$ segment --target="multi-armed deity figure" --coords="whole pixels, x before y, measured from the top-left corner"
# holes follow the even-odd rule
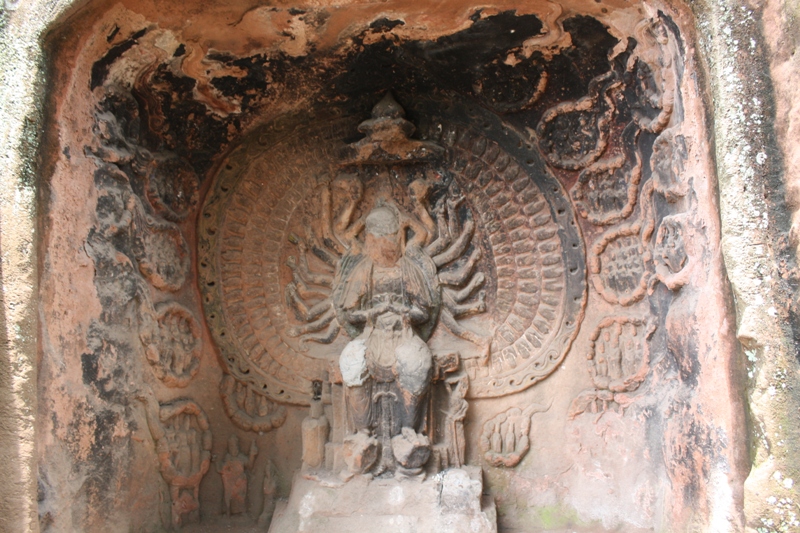
[[[438,310],[434,289],[426,272],[436,268],[430,259],[405,242],[398,212],[391,204],[374,207],[366,218],[364,252],[353,261],[354,265],[346,271],[335,295],[335,304],[341,311],[348,324],[362,328],[362,332],[345,347],[339,360],[351,428],[358,432],[375,428],[384,448],[390,439],[399,436],[403,428],[419,430],[431,380],[433,357],[425,341],[421,339],[415,328],[429,321]],[[385,467],[389,467],[388,454],[385,449],[381,455]],[[422,465],[409,463],[406,467],[417,468]],[[422,451],[420,459],[428,459]]]
[[[294,236],[302,254],[289,260],[295,279],[286,289],[286,300],[308,324],[291,330],[303,342],[331,343],[342,328],[352,338],[338,357],[344,391],[348,437],[344,441],[344,456],[350,472],[380,474],[387,471],[408,475],[420,474],[431,453],[429,410],[429,394],[441,358],[432,354],[427,342],[439,321],[456,335],[488,349],[488,340],[458,323],[457,318],[485,310],[483,291],[472,301],[485,276],[472,272],[481,255],[478,247],[469,248],[475,225],[469,216],[459,216],[460,196],[434,170],[445,149],[434,143],[409,138],[415,127],[405,119],[403,110],[389,94],[373,110],[373,116],[358,127],[367,137],[352,145],[338,176],[322,190],[321,238],[313,245],[316,257],[333,257],[331,275],[309,272],[306,243]],[[308,306],[303,296],[310,293],[305,281],[330,288],[329,298]],[[458,354],[447,354],[448,373],[458,369]],[[441,274],[440,269],[463,257],[461,265]],[[438,190],[435,209],[429,205],[433,190]],[[463,451],[450,454],[458,458],[463,462]],[[326,333],[315,334],[327,326]]]

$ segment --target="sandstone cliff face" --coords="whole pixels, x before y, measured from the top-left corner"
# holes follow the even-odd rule
[[[246,512],[227,523],[249,528],[276,495],[288,497],[293,473],[301,468],[301,430],[312,382],[327,381],[323,402],[337,402],[327,345],[336,356],[348,341],[345,324],[323,343],[324,325],[285,290],[299,285],[288,263],[305,260],[296,243],[317,231],[324,238],[325,209],[343,209],[338,169],[348,146],[356,146],[373,106],[390,90],[413,128],[412,139],[444,147],[440,172],[397,178],[395,189],[365,174],[353,221],[387,198],[435,229],[437,198],[465,197],[452,219],[475,224],[449,274],[464,270],[462,294],[423,335],[433,353],[459,352],[469,384],[462,424],[466,463],[483,467],[485,491],[496,501],[499,527],[509,531],[792,530],[796,456],[795,260],[790,236],[793,153],[793,9],[785,5],[748,6],[570,2],[529,5],[503,0],[487,5],[455,0],[430,6],[403,2],[284,5],[124,2],[69,8],[36,3],[5,10],[0,57],[9,59],[0,117],[9,117],[8,185],[1,194],[7,361],[2,454],[17,488],[5,501],[8,530],[78,531],[135,530],[218,524],[235,480],[247,480],[232,507]],[[433,183],[429,214],[411,187],[412,177]],[[430,405],[454,417],[454,381]],[[47,73],[46,89],[13,77],[25,69]],[[13,102],[39,123],[42,136],[26,133]],[[324,252],[309,251],[310,271],[321,271]],[[47,26],[46,61],[35,42]],[[14,43],[30,43],[31,54],[14,54]],[[56,23],[43,12],[52,6],[63,14]],[[256,254],[237,242],[261,245]],[[238,435],[236,453],[226,443]]]

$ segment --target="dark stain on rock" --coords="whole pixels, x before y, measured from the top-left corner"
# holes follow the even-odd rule
[[[682,453],[674,457],[687,472],[694,472],[694,476],[687,480],[683,490],[684,504],[690,506],[698,500],[698,495],[703,491],[709,472],[709,462],[714,460],[716,452],[711,433],[708,427],[699,423],[696,419],[691,419],[688,427],[683,437],[683,443]]]
[[[527,57],[520,53],[523,42],[542,33],[543,23],[534,15],[519,15],[513,10],[486,17],[477,11],[469,28],[431,41],[402,41],[391,31],[405,22],[381,17],[351,41],[351,51],[342,55],[290,57],[281,52],[240,57],[219,53],[210,53],[208,59],[237,70],[241,74],[220,76],[210,80],[209,89],[239,106],[237,112],[224,114],[212,112],[207,105],[197,100],[198,80],[178,73],[166,63],[154,68],[150,80],[140,80],[133,92],[138,110],[120,108],[119,103],[107,105],[126,130],[142,123],[140,132],[126,131],[126,135],[152,150],[169,150],[189,160],[202,180],[218,158],[265,104],[321,87],[318,105],[339,106],[346,112],[363,112],[379,94],[391,89],[402,99],[414,101],[418,97],[452,96],[473,101],[496,113],[505,114],[512,125],[520,129],[535,126],[544,110],[555,103],[586,95],[590,80],[609,69],[608,52],[617,42],[604,25],[588,15],[571,17],[564,22],[564,27],[571,35],[573,45],[548,62],[538,51]],[[98,74],[92,82],[101,84],[111,63],[134,44],[141,32],[115,47],[94,67]],[[549,78],[544,95],[533,105],[536,88],[544,75]],[[366,35],[383,33],[383,39],[364,45]],[[323,24],[327,13],[315,13],[315,23]],[[294,10],[291,15],[307,17],[312,16],[302,10]],[[186,54],[182,44],[175,52],[175,58]],[[507,62],[510,53],[517,60]]]
[[[347,112],[362,112],[367,104],[360,102],[362,98],[374,99],[377,95],[388,90],[412,100],[418,97],[456,97],[474,101],[496,113],[504,114],[509,122],[520,129],[535,126],[544,110],[561,101],[580,98],[588,93],[589,81],[612,69],[624,71],[625,53],[612,65],[608,59],[608,53],[618,42],[603,24],[591,17],[577,16],[564,21],[565,30],[570,32],[573,45],[547,62],[540,52],[535,52],[528,57],[521,53],[523,42],[542,33],[542,22],[534,15],[518,15],[511,10],[492,16],[484,18],[477,12],[472,27],[434,41],[401,41],[388,32],[383,40],[366,45],[363,39],[373,28],[353,38],[353,50],[344,63],[343,68],[331,76],[332,82],[327,89],[332,100],[345,96]],[[546,75],[548,79],[543,96],[535,94],[541,78]]]
[[[98,381],[98,356],[94,353],[83,353],[81,357],[82,367],[82,373],[84,384],[95,386],[100,385]]]
[[[245,73],[244,76],[224,76],[212,78],[211,85],[223,95],[229,97],[242,97],[242,108],[247,109],[256,101],[274,95],[274,91],[270,86],[273,82],[273,73],[270,68],[271,61],[264,55],[257,55],[242,58],[228,57],[215,59],[230,67],[236,67]]]
[[[659,10],[658,15],[659,19],[670,29],[670,37],[676,39],[679,49],[681,57],[685,57],[685,43],[681,32],[678,26],[670,16],[666,15],[663,11]]]
[[[213,159],[227,143],[229,139],[228,125],[233,123],[235,128],[239,118],[235,116],[221,117],[209,111],[208,107],[194,99],[195,80],[186,76],[178,76],[172,73],[166,65],[161,65],[153,78],[152,91],[145,105],[148,115],[156,118],[158,125],[150,128],[161,142],[159,148],[173,151],[190,161],[201,179],[213,163]],[[159,108],[154,110],[152,102],[157,102]]]
[[[394,27],[405,25],[405,22],[401,20],[394,20],[383,17],[376,20],[372,22],[369,26],[370,29],[375,30],[381,32],[386,32],[391,31]]]
[[[149,29],[144,28],[133,34],[130,38],[111,48],[104,56],[92,65],[90,88],[92,90],[103,85],[109,72],[111,65],[127,51],[138,44],[138,39],[145,35]]]
[[[103,410],[95,416],[93,439],[91,450],[93,456],[98,457],[109,456],[112,449],[112,443],[115,427],[119,419],[119,414],[110,410]]]
[[[428,61],[446,70],[443,74],[460,76],[469,68],[477,68],[520,46],[528,39],[540,35],[543,25],[536,15],[518,15],[513,11],[506,11],[496,15],[477,20],[473,25],[466,29],[451,35],[441,37],[433,41],[418,41],[407,44],[409,49],[415,49]]]

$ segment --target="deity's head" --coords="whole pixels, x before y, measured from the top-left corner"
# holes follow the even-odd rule
[[[378,206],[371,211],[365,220],[366,232],[365,250],[368,256],[379,265],[384,267],[393,266],[402,257],[402,241],[400,233],[400,225],[397,213],[388,206]]]
[[[382,237],[396,234],[399,230],[399,222],[396,213],[390,208],[386,206],[378,206],[373,209],[366,218],[366,229],[367,233],[378,237]]]

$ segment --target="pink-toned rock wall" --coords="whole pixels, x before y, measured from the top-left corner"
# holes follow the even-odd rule
[[[552,203],[554,225],[572,220],[580,252],[563,252],[564,273],[574,264],[580,278],[574,309],[556,305],[556,319],[575,328],[553,354],[532,351],[555,362],[544,371],[525,374],[527,354],[502,344],[497,308],[503,273],[487,262],[487,323],[496,327],[488,366],[474,369],[466,424],[466,462],[483,467],[486,489],[497,502],[499,525],[509,531],[570,530],[740,531],[745,520],[743,484],[750,466],[746,399],[772,432],[771,387],[791,386],[792,362],[745,366],[744,358],[767,358],[760,336],[769,331],[769,316],[792,311],[747,304],[759,292],[742,283],[753,263],[733,248],[727,232],[737,198],[724,184],[719,204],[717,179],[725,135],[719,134],[721,97],[713,108],[707,91],[728,96],[702,28],[713,9],[692,12],[669,5],[581,2],[527,6],[505,1],[482,6],[456,0],[421,10],[415,2],[261,7],[244,3],[221,6],[135,2],[87,5],[62,18],[47,39],[49,54],[48,128],[42,152],[40,259],[40,321],[37,433],[40,525],[44,531],[157,530],[173,521],[218,523],[223,509],[223,467],[231,435],[237,434],[250,483],[245,507],[254,521],[261,512],[264,473],[274,464],[275,492],[285,498],[301,461],[300,425],[308,408],[257,388],[225,350],[210,306],[215,278],[199,273],[204,252],[223,265],[226,258],[204,250],[209,224],[202,221],[228,170],[242,165],[242,148],[285,138],[300,159],[313,153],[304,134],[321,146],[338,142],[311,129],[308,120],[269,130],[296,112],[334,113],[357,125],[386,91],[391,89],[422,136],[446,144],[435,127],[456,115],[430,111],[448,100],[492,121],[485,135],[518,139],[568,203],[566,216]],[[531,446],[518,459],[490,449],[493,431],[519,415]],[[752,493],[751,528],[772,511],[762,486],[775,482],[789,492],[792,473],[771,467]],[[438,329],[430,343],[433,348],[471,350]],[[791,113],[776,127],[786,154],[791,152]],[[755,445],[759,467],[776,458],[793,468],[790,458]],[[261,363],[268,383],[294,383],[275,366]],[[486,253],[500,254],[487,229],[477,229]],[[625,370],[609,371],[608,359],[620,345]],[[244,158],[272,166],[267,148]],[[790,109],[791,96],[778,91],[778,109]],[[480,388],[498,375],[506,380],[500,389]],[[781,53],[773,52],[776,80],[793,73],[779,74]],[[532,387],[513,385],[518,376],[531,376]],[[761,152],[739,156],[761,165]],[[727,283],[726,269],[746,273]],[[476,218],[487,212],[475,201]],[[231,522],[247,528],[246,517]],[[480,327],[481,314],[468,323]]]
[[[732,21],[729,26],[749,36],[751,53],[759,55],[759,84],[750,83],[750,76],[741,76],[734,88],[752,102],[740,119],[746,130],[760,133],[752,144],[751,153],[742,148],[738,158],[731,157],[740,178],[734,181],[736,188],[751,190],[758,197],[743,224],[750,235],[732,231],[735,236],[726,261],[734,267],[742,280],[734,283],[737,296],[738,335],[747,359],[747,396],[749,405],[752,468],[745,485],[745,510],[748,526],[757,531],[788,531],[800,527],[800,514],[797,510],[797,481],[800,476],[799,420],[800,398],[797,393],[797,381],[800,371],[797,347],[797,276],[798,148],[797,144],[798,110],[797,82],[798,62],[796,54],[798,3],[789,1],[757,2],[745,21]],[[751,252],[746,254],[734,243],[741,238],[765,243],[761,246],[750,246]],[[761,224],[751,224],[756,217],[761,217]]]

